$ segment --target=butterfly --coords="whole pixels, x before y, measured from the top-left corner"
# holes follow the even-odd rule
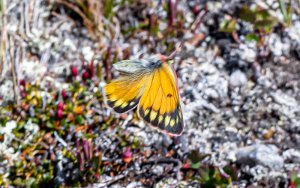
[[[171,66],[168,64],[169,58],[159,54],[160,55],[155,55],[145,59],[125,60],[113,64],[113,67],[120,72],[120,77],[107,84],[104,88],[104,95],[107,106],[111,108],[118,113],[124,113],[131,110],[137,106],[137,111],[138,117],[146,122],[146,123],[162,132],[172,135],[177,136],[183,132],[184,124],[177,84],[176,75]]]

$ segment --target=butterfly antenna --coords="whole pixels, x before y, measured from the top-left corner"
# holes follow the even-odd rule
[[[181,42],[179,46],[167,57],[167,60],[175,59],[174,58],[176,54],[176,53],[180,51],[183,45],[183,42]]]

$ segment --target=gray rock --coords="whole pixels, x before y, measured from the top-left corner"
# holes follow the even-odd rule
[[[213,62],[214,65],[219,68],[223,68],[224,67],[226,63],[224,59],[220,57],[216,57]]]
[[[21,78],[26,78],[28,80],[33,81],[40,80],[47,72],[47,65],[32,61],[28,61],[26,62],[22,62],[24,63],[20,64],[18,71],[18,76],[19,74]]]
[[[174,187],[176,186],[173,186],[178,184],[178,181],[176,179],[170,178],[165,178],[155,184],[154,187],[154,188],[169,187]]]
[[[283,158],[286,160],[284,161],[296,163],[300,163],[300,151],[298,150],[293,149],[289,149],[283,152]]]
[[[273,98],[276,103],[284,105],[293,107],[298,106],[296,99],[285,94],[281,92],[278,91],[276,92],[271,93],[272,98]]]
[[[245,74],[246,73],[244,73],[239,70],[237,70],[231,74],[230,77],[230,82],[231,86],[235,87],[239,87],[244,86],[247,84],[247,78]]]
[[[240,51],[239,49],[239,54],[242,59],[247,62],[254,62],[256,59],[256,45],[253,41],[252,43],[248,43],[248,45],[242,44],[239,46]]]
[[[229,79],[228,77],[223,75],[224,76],[220,76],[214,86],[214,89],[218,92],[219,96],[219,98],[223,98],[223,99],[228,97],[228,93],[229,93],[228,89],[229,83]]]
[[[199,67],[199,71],[205,74],[211,75],[217,73],[218,71],[215,66],[209,63],[204,63]]]
[[[130,188],[143,187],[143,186],[141,182],[133,182],[129,183],[126,187],[126,188]]]
[[[167,148],[168,147],[172,144],[173,141],[172,140],[170,137],[164,134],[163,134],[162,138],[162,142],[163,146]]]
[[[257,80],[257,83],[265,88],[270,88],[272,86],[272,82],[271,81],[268,77],[264,76],[260,76]]]
[[[189,138],[184,134],[179,137],[179,142],[181,146],[180,149],[182,153],[187,153],[189,149]]]
[[[216,99],[220,96],[219,95],[217,91],[211,88],[208,88],[204,90],[205,95],[209,97],[209,98]]]
[[[158,165],[154,167],[152,171],[153,171],[154,174],[159,175],[159,176],[163,174],[164,170],[164,168],[162,166]]]
[[[0,96],[3,97],[4,101],[8,101],[13,100],[14,95],[13,92],[13,83],[12,81],[7,79],[8,80],[5,80],[3,84],[0,85]]]
[[[283,167],[284,163],[284,159],[278,154],[278,149],[276,146],[272,145],[266,145],[258,144],[256,145],[248,146],[237,150],[236,154],[236,158],[239,163],[251,165],[255,166],[258,165],[263,165],[275,170],[279,170]]]
[[[289,50],[289,46],[290,48],[289,44],[283,43],[279,36],[277,34],[271,33],[273,34],[270,34],[268,42],[269,42],[269,47],[272,52],[275,56],[280,56],[286,54]]]

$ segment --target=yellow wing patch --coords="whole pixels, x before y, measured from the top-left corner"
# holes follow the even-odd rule
[[[123,76],[118,79],[113,81],[105,86],[105,90],[104,88],[106,100],[107,105],[119,113],[123,113],[132,109],[137,106],[138,103],[143,92],[145,83],[147,83],[147,79],[150,77],[146,75],[135,75],[135,77],[129,76],[130,75],[126,76]]]
[[[168,64],[164,63],[158,69],[154,70],[150,78],[148,83],[145,85],[145,89],[139,103],[138,107],[138,111],[139,117],[151,125],[155,127],[164,132],[175,135],[179,135],[182,133],[184,125],[183,122],[181,109],[179,96],[176,85],[174,76]]]

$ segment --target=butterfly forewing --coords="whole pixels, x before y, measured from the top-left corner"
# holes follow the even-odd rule
[[[146,83],[148,82],[149,76],[143,73],[135,73],[137,74],[123,76],[118,79],[113,81],[109,84],[105,86],[105,92],[106,102],[108,106],[112,108],[115,112],[122,113],[123,113],[132,109],[137,106],[143,92],[145,84]]]
[[[171,69],[167,64],[163,63],[158,69],[155,69],[150,77],[149,82],[145,84],[145,89],[139,103],[138,108],[138,113],[140,118],[141,118],[151,125],[159,129],[164,132],[175,135],[180,135],[182,132],[184,127],[181,109],[180,105],[179,94],[178,94],[174,76]]]

